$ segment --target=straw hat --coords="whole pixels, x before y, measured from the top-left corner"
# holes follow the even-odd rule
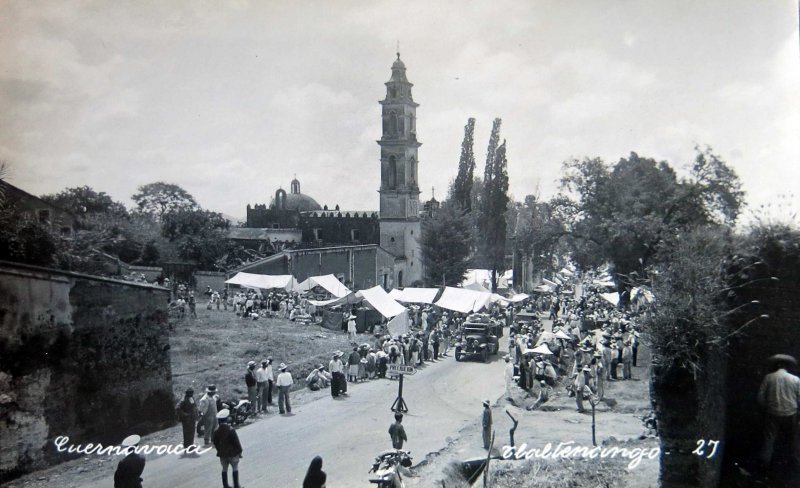
[[[140,443],[141,439],[142,438],[138,435],[131,435],[127,437],[121,443],[122,447],[131,447],[136,446]]]
[[[287,365],[285,363],[281,363],[279,367],[280,371],[281,369],[282,371],[287,369]]]

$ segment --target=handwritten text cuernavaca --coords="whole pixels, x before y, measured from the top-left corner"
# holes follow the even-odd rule
[[[125,455],[133,451],[139,454],[147,455],[155,452],[156,454],[163,455],[169,454],[174,455],[191,454],[195,453],[200,456],[212,448],[201,448],[194,444],[185,448],[181,445],[148,445],[136,446],[135,448],[111,445],[107,446],[100,444],[87,443],[85,446],[80,444],[77,445],[69,444],[69,436],[60,436],[53,440],[58,452],[64,452],[89,455],[89,454],[104,455]]]
[[[580,458],[589,459],[622,457],[630,460],[627,468],[632,469],[637,468],[643,459],[656,459],[661,453],[660,447],[653,447],[648,449],[638,448],[629,448],[614,446],[603,447],[599,446],[594,447],[575,445],[574,441],[559,442],[554,448],[552,443],[546,443],[542,449],[531,448],[525,443],[517,447],[511,446],[502,446],[501,451],[503,459],[524,459],[529,460],[533,458],[542,459],[557,459]],[[718,440],[703,440],[697,440],[697,448],[691,453],[709,459],[715,456],[719,444]],[[711,448],[710,452],[706,453],[706,447]]]

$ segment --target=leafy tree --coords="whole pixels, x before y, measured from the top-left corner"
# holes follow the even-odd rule
[[[143,265],[154,265],[158,264],[160,257],[160,253],[157,246],[155,240],[150,240],[152,241],[148,241],[142,249],[141,255],[139,259],[139,263]]]
[[[473,146],[475,119],[469,118],[464,130],[464,138],[462,144],[457,177],[452,187],[452,200],[468,213],[472,210],[472,191],[474,178],[475,160],[473,150]]]
[[[104,192],[98,192],[87,186],[68,188],[56,194],[44,195],[40,197],[47,202],[64,209],[79,217],[94,214],[103,214],[119,218],[123,218],[128,216],[128,211],[122,203],[114,201],[111,197]]]
[[[226,232],[231,224],[219,213],[196,209],[184,209],[165,214],[162,224],[162,235],[177,246],[178,254],[180,258],[196,262],[203,269],[216,269],[219,265],[219,260],[224,256],[230,253],[234,245],[227,238]]]
[[[137,193],[131,197],[135,203],[139,212],[151,216],[161,221],[165,215],[182,210],[198,210],[199,206],[192,195],[178,185],[162,182],[157,182],[144,185],[139,187]]]
[[[471,251],[471,219],[464,213],[459,205],[452,201],[444,203],[434,215],[423,220],[420,244],[425,273],[425,281],[430,285],[436,284],[457,285],[461,283],[468,267]]]
[[[44,225],[33,219],[24,218],[13,206],[3,204],[0,208],[0,256],[7,260],[41,266],[52,266],[56,264],[59,250],[59,238],[52,233],[48,226]]]
[[[565,162],[561,196],[553,200],[554,208],[566,220],[573,260],[581,267],[586,268],[609,262],[613,263],[619,286],[634,276],[644,277],[648,266],[662,260],[661,251],[674,243],[682,233],[699,226],[733,224],[742,204],[743,194],[736,174],[709,149],[698,151],[687,178],[681,179],[667,163],[641,157],[634,152],[611,167],[598,158]]]
[[[505,254],[506,224],[505,214],[509,203],[507,166],[505,141],[498,147],[501,119],[495,118],[488,146],[478,224],[480,231],[479,246],[482,258],[487,268],[491,270],[492,292],[497,290],[497,272],[505,268]]]
[[[516,248],[524,254],[530,256],[534,269],[546,272],[551,270],[555,255],[562,253],[562,238],[567,234],[563,220],[555,211],[553,205],[546,201],[540,201],[533,195],[527,195],[523,203],[515,202],[509,209],[506,220],[509,229],[507,240],[514,239]]]

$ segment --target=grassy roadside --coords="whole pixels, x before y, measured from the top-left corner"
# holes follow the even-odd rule
[[[171,354],[173,381],[173,391],[176,399],[182,397],[187,387],[193,387],[198,399],[208,384],[216,384],[224,400],[246,396],[247,392],[244,380],[247,364],[251,360],[258,362],[268,357],[273,357],[273,368],[277,376],[279,363],[287,364],[295,382],[293,390],[305,388],[305,378],[320,362],[327,367],[333,351],[340,350],[346,353],[352,349],[345,333],[326,329],[318,325],[308,325],[275,318],[254,320],[238,318],[233,312],[200,309],[197,319],[184,318],[172,324],[171,339]],[[359,342],[370,342],[371,336],[359,334]]]

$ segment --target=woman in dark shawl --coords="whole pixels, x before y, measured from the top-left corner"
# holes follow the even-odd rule
[[[322,469],[323,460],[320,456],[316,456],[311,462],[303,482],[303,488],[325,488],[326,480],[326,473]]]

